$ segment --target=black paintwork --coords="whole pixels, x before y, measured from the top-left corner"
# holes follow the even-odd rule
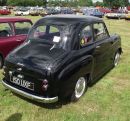
[[[69,95],[73,92],[77,79],[82,76],[87,76],[89,83],[93,83],[100,77],[109,69],[112,68],[114,56],[117,51],[121,51],[121,38],[117,35],[112,35],[102,40],[96,41],[93,34],[93,41],[89,44],[82,48],[80,48],[79,40],[80,40],[79,34],[85,25],[92,25],[98,22],[104,23],[102,19],[94,17],[79,16],[73,15],[56,15],[54,16],[48,16],[43,18],[36,22],[32,29],[41,24],[54,24],[67,26],[68,25],[73,25],[74,27],[70,34],[71,35],[69,44],[67,49],[55,48],[50,51],[51,45],[42,43],[40,40],[32,41],[28,40],[7,56],[5,63],[5,76],[4,81],[7,83],[27,92],[45,96],[53,97],[54,96],[64,97]],[[34,91],[31,91],[23,88],[11,83],[9,80],[9,71],[14,71],[13,75],[17,75],[20,74],[24,75],[24,79],[32,82],[35,84]],[[41,91],[41,84],[43,79],[47,79],[49,82],[49,86],[47,91]],[[20,71],[16,70],[20,67],[23,69]],[[17,64],[21,63],[25,66],[21,66]]]

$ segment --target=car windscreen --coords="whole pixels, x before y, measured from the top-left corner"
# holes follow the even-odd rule
[[[71,37],[71,34],[73,30],[73,26],[71,25],[39,25],[37,26],[32,28],[32,29],[29,34],[28,39],[28,40],[35,41],[41,41],[45,44],[49,44],[53,46],[52,47],[51,49],[56,48],[61,48],[65,50],[66,50],[70,47],[67,47],[70,45],[70,41],[69,41]]]

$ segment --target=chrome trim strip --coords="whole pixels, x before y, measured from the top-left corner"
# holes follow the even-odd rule
[[[47,103],[53,103],[58,101],[58,96],[50,98],[45,98],[41,96],[39,96],[33,95],[18,89],[9,85],[2,80],[2,84],[7,88],[16,93],[25,97],[33,100],[38,102]]]

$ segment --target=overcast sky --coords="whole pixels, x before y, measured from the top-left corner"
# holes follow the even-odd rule
[[[98,1],[103,2],[103,0],[92,0],[93,2],[97,2]],[[130,0],[129,1],[130,3]]]
[[[98,1],[102,2],[104,0],[93,0],[93,2],[97,2]]]

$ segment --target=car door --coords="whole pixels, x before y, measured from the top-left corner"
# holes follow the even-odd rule
[[[94,60],[94,70],[93,75],[94,73],[94,79],[100,77],[102,73],[103,74],[106,71],[109,65],[109,61],[110,59],[109,55],[110,51],[109,52],[110,47],[109,40],[110,36],[109,35],[106,27],[104,23],[101,22],[93,24],[93,32],[94,36],[95,48],[93,55],[95,59]]]
[[[93,38],[92,25],[85,25],[81,30],[80,32],[79,43],[80,46],[78,52],[77,50],[74,56],[77,56],[75,57],[79,59],[75,60],[78,61],[79,65],[80,63],[80,70],[79,70],[81,75],[87,75],[85,74],[90,73],[91,70],[92,72],[92,65],[93,67],[92,63],[93,65],[92,58],[93,58],[92,55],[93,54],[95,45],[94,44]]]
[[[0,55],[1,53],[4,58],[5,58],[8,53],[15,48],[18,44],[18,43],[19,42],[15,41],[15,37],[14,33],[13,24],[11,23],[0,23]]]

